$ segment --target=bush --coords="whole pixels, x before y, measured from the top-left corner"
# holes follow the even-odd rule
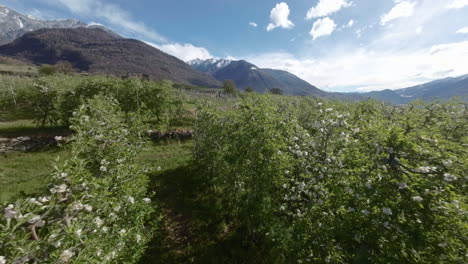
[[[41,65],[38,70],[39,74],[43,75],[44,76],[48,76],[53,75],[57,73],[57,68],[55,66],[49,65]]]
[[[237,93],[237,89],[235,84],[233,80],[225,80],[223,83],[223,89],[226,94],[233,94]]]
[[[313,99],[280,99],[268,96],[247,96],[231,113],[205,109],[197,120],[196,159],[214,190],[223,200],[232,223],[245,227],[246,240],[258,243],[269,249],[271,262],[310,263],[465,263],[467,239],[465,189],[467,152],[468,137],[458,132],[466,128],[466,109],[465,105],[449,104],[414,105],[393,107],[374,102],[354,103],[321,102]]]
[[[153,210],[147,195],[148,180],[139,167],[135,165],[135,157],[143,142],[141,132],[145,130],[137,119],[127,117],[128,123],[124,121],[124,114],[118,110],[117,102],[109,97],[97,96],[79,109],[72,120],[73,127],[77,132],[73,139],[72,148],[72,157],[66,160],[57,160],[49,194],[39,197],[19,200],[5,207],[4,215],[0,217],[0,255],[6,258],[7,263],[67,263],[71,262],[86,263],[133,263],[137,261],[145,248],[145,244],[151,236],[151,230],[147,226],[149,216]]]
[[[88,100],[99,94],[111,96],[117,100],[123,112],[127,114],[138,112],[147,113],[149,118],[154,119],[158,125],[164,125],[170,119],[178,117],[184,113],[183,108],[184,103],[179,94],[173,87],[170,81],[161,81],[157,82],[132,79],[121,80],[95,77],[89,78],[84,78],[61,75],[55,76],[43,77],[20,88],[0,90],[0,95],[6,95],[0,101],[0,107],[5,109],[20,108],[29,113],[29,118],[34,118],[42,127],[47,124],[69,126],[72,113],[81,105]]]

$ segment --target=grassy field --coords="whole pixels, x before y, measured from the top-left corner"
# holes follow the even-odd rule
[[[0,185],[2,186],[2,190],[0,193],[0,203],[11,201],[22,195],[31,195],[44,193],[46,189],[49,180],[49,176],[53,169],[54,160],[59,156],[63,158],[67,157],[68,153],[66,150],[55,148],[44,152],[30,153],[21,153],[17,152],[13,153],[0,154]]]
[[[0,64],[0,72],[10,72],[16,74],[37,74],[38,72],[37,67],[33,66],[23,65],[14,65]]]

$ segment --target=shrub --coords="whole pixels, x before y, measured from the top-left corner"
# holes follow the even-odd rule
[[[53,75],[57,73],[57,68],[55,66],[49,65],[41,65],[38,70],[39,74],[43,75],[44,76],[48,76]]]
[[[414,105],[393,107],[374,102],[354,103],[321,102],[313,99],[278,99],[268,96],[247,96],[233,111],[225,112],[206,109],[198,117],[196,131],[196,160],[214,189],[223,199],[232,223],[246,227],[247,241],[255,241],[270,249],[271,262],[299,263],[464,263],[467,241],[465,183],[468,137],[452,130],[466,129],[466,106],[451,104]]]
[[[223,83],[223,89],[226,94],[233,94],[237,93],[237,89],[235,84],[233,80],[225,80]]]
[[[39,197],[19,200],[5,207],[4,213],[0,218],[0,256],[4,256],[8,263],[67,263],[71,262],[84,263],[133,263],[137,261],[145,248],[145,244],[151,236],[151,231],[147,226],[148,216],[153,210],[147,195],[148,180],[139,167],[135,165],[135,157],[143,142],[140,132],[144,130],[137,119],[131,117],[128,123],[124,121],[124,114],[118,110],[117,102],[109,97],[97,96],[86,105],[80,107],[72,120],[73,127],[76,131],[72,145],[72,157],[66,160],[57,160],[49,194]]]

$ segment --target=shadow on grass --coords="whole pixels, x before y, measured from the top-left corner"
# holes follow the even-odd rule
[[[228,224],[227,216],[223,210],[221,199],[215,196],[206,182],[194,166],[189,164],[157,175],[152,175],[152,186],[157,193],[154,198],[158,205],[162,215],[162,222],[159,228],[140,263],[262,263],[262,251],[252,245],[245,237],[240,229]]]
[[[19,127],[12,127],[0,128],[0,137],[8,137],[8,138],[24,136],[67,136],[73,133],[69,128],[65,127],[45,127],[25,126],[21,126]]]

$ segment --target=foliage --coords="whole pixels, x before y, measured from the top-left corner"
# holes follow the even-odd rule
[[[269,93],[277,95],[282,95],[283,93],[283,91],[279,88],[273,88],[269,90]]]
[[[76,131],[71,148],[71,157],[64,160],[57,160],[49,194],[36,198],[21,199],[5,207],[4,213],[0,218],[0,256],[4,257],[8,263],[66,263],[70,262],[83,263],[129,263],[136,262],[144,250],[146,241],[151,237],[151,231],[146,224],[153,209],[147,196],[147,188],[148,180],[141,168],[135,165],[135,157],[143,142],[141,133],[144,129],[139,120],[118,110],[117,101],[108,97],[98,96],[79,108],[72,120],[73,127]]]
[[[162,81],[156,82],[133,79],[112,79],[96,77],[84,78],[62,75],[58,76],[44,77],[32,83],[14,89],[4,90],[0,91],[6,96],[0,102],[0,107],[6,109],[20,108],[29,111],[29,116],[35,119],[40,125],[45,126],[46,124],[68,126],[73,112],[82,104],[87,100],[98,94],[102,94],[110,96],[116,99],[124,113],[145,112],[159,124],[167,123],[172,118],[179,117],[184,114],[183,107],[183,100],[177,91],[172,88],[172,83],[168,81]]]
[[[53,75],[57,73],[57,68],[55,66],[51,65],[41,65],[38,70],[39,74],[43,75],[44,76],[48,76]]]
[[[227,80],[223,81],[223,89],[225,93],[229,94],[233,94],[237,93],[237,89],[235,84],[233,80]]]
[[[254,92],[253,88],[249,86],[249,88],[248,86],[245,90],[245,92],[249,93]]]
[[[73,65],[68,61],[60,61],[55,64],[55,65],[57,72],[64,74],[69,74],[73,72],[74,70]]]
[[[377,102],[350,103],[321,101],[313,99],[287,98],[251,95],[246,97],[232,111],[226,112],[206,108],[198,115],[195,159],[215,193],[222,197],[228,219],[245,228],[246,241],[262,244],[270,249],[270,261],[309,263],[466,263],[467,226],[466,203],[466,173],[468,136],[462,132],[468,129],[466,105],[456,102],[444,104],[418,104],[391,107]]]

